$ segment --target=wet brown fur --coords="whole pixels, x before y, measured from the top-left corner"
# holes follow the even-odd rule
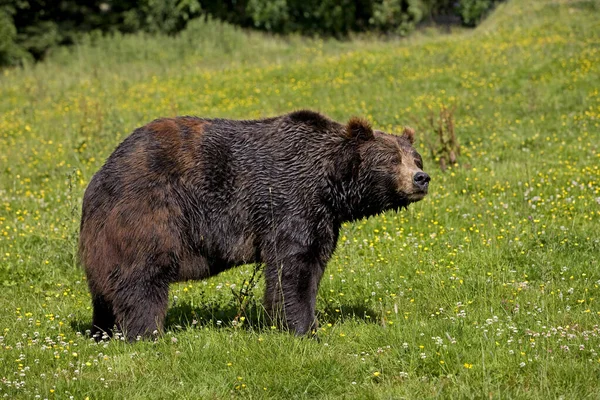
[[[123,330],[130,340],[162,329],[167,309],[169,283],[205,278],[237,265],[256,262],[266,264],[265,306],[272,312],[279,310],[284,316],[284,323],[298,334],[305,334],[315,327],[315,298],[321,275],[335,248],[341,223],[373,215],[388,209],[398,209],[422,198],[426,192],[416,189],[413,180],[416,172],[421,171],[420,158],[412,146],[414,132],[407,128],[400,137],[373,130],[367,121],[354,117],[344,126],[311,111],[300,111],[283,116],[259,121],[208,120],[191,117],[158,119],[135,131],[119,146],[89,184],[84,197],[80,235],[80,259],[86,270],[94,309],[92,333],[98,337],[104,332],[111,334],[114,325]]]

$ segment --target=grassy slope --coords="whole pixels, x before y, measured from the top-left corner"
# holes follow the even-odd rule
[[[344,44],[252,37],[247,44],[242,33],[223,27],[200,26],[195,35],[177,39],[125,38],[101,43],[112,55],[85,47],[27,71],[6,71],[0,82],[0,284],[2,288],[0,318],[0,396],[64,398],[218,398],[239,396],[257,398],[427,398],[432,397],[549,398],[598,398],[600,394],[600,233],[600,38],[597,1],[514,0],[504,4],[475,32],[404,42],[373,43],[366,41]],[[253,118],[310,106],[342,121],[355,114],[369,117],[378,128],[397,131],[405,123],[422,129],[429,109],[438,111],[441,104],[454,104],[463,167],[441,173],[421,141],[427,171],[433,176],[431,196],[411,209],[344,226],[338,249],[325,274],[318,299],[322,341],[300,340],[261,324],[259,301],[251,301],[249,319],[236,327],[231,323],[237,309],[229,286],[239,286],[251,275],[252,267],[238,268],[207,281],[173,285],[168,334],[154,343],[129,345],[116,341],[96,345],[81,334],[91,321],[88,290],[75,258],[79,210],[84,186],[112,150],[132,129],[158,116],[180,114]]]

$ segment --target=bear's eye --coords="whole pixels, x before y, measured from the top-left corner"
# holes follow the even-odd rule
[[[423,169],[423,163],[421,158],[415,158],[414,161],[415,161],[415,165],[420,169]]]

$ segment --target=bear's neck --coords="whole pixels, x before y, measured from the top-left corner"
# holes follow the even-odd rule
[[[330,189],[330,197],[329,201],[332,214],[335,216],[339,223],[355,221],[378,214],[386,210],[385,205],[378,202],[377,199],[371,197],[368,191],[369,188],[362,185],[358,182],[350,181],[335,182]]]
[[[365,176],[361,178],[357,177],[347,180],[332,182],[329,190],[330,196],[329,202],[332,213],[340,223],[346,222],[350,222],[377,215],[389,210],[399,210],[408,206],[410,201],[395,193],[385,191],[386,189],[369,184],[375,180],[371,177]]]

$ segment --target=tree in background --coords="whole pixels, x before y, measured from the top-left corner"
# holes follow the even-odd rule
[[[404,35],[412,31],[420,21],[432,20],[438,15],[458,15],[465,25],[474,26],[484,17],[499,0],[251,0],[225,0],[221,1],[191,0],[0,0],[0,65],[15,65],[30,61],[43,59],[47,52],[55,46],[73,44],[86,37],[117,32],[130,33],[141,31],[157,34],[174,34],[184,29],[190,19],[209,16],[241,26],[254,28],[280,34],[295,33],[343,37],[352,32],[372,31]]]
[[[114,32],[132,33],[139,31],[158,33],[173,34],[183,29],[189,19],[200,16],[202,11],[199,0],[96,0],[86,1],[68,0],[0,0],[0,64],[5,65],[18,64],[30,59],[41,60],[53,46],[76,43],[84,34],[104,34]]]

